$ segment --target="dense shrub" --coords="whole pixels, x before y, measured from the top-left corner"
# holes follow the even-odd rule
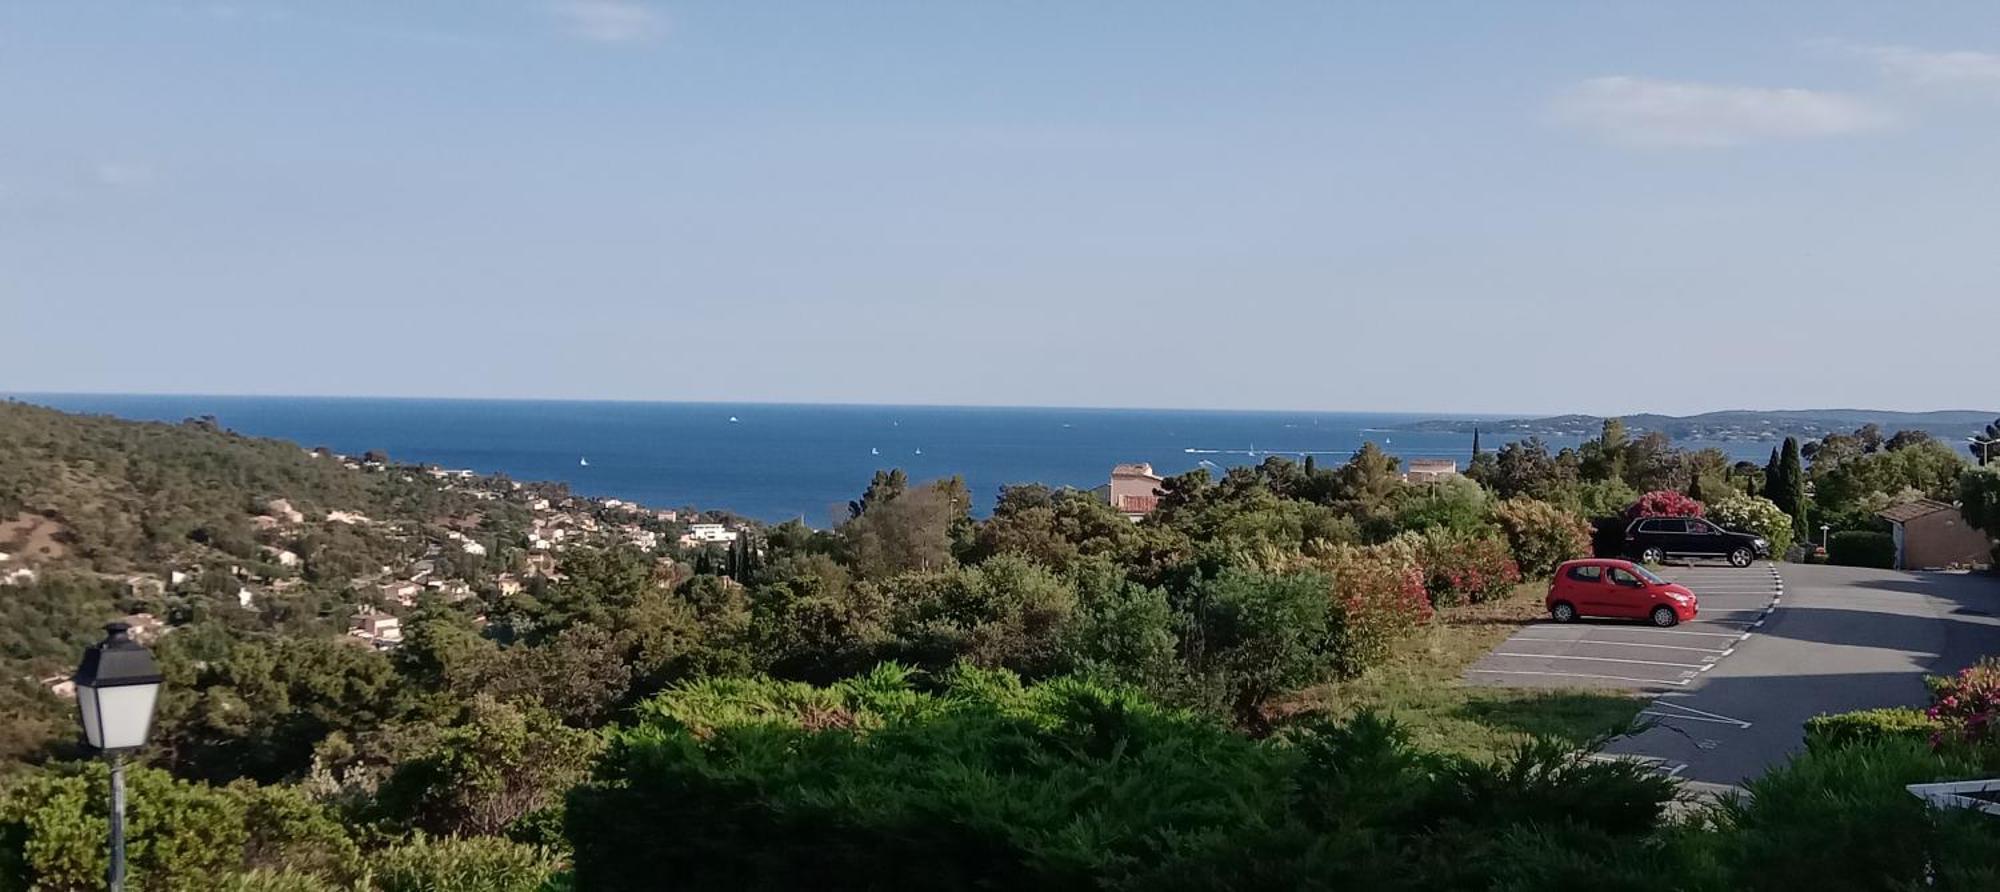
[[[1828,546],[1828,561],[1833,564],[1846,566],[1892,568],[1895,561],[1895,546],[1891,534],[1871,531],[1850,530],[1832,534]]]
[[[1333,594],[1338,612],[1334,667],[1341,675],[1353,676],[1387,658],[1390,645],[1430,619],[1434,611],[1425,591],[1422,566],[1414,552],[1391,545],[1367,547],[1338,546],[1316,560],[1333,579]]]
[[[208,891],[222,878],[259,869],[282,873],[309,873],[340,882],[354,875],[359,867],[358,848],[334,815],[291,788],[260,787],[244,782],[221,788],[175,780],[163,771],[133,765],[127,770],[129,879],[132,889]],[[108,768],[99,761],[62,766],[16,779],[0,798],[0,880],[50,892],[101,888],[107,863],[104,841],[109,831],[104,792],[109,784]]]
[[[1722,836],[1715,841],[1735,874],[1731,888],[1758,890],[1849,890],[1907,888],[1983,889],[2000,867],[2000,831],[1987,816],[1934,812],[1905,789],[1907,784],[1971,776],[1972,765],[1933,754],[1924,744],[1907,740],[1887,740],[1874,743],[1814,749],[1746,784],[1749,798],[1725,802],[1718,814]]]
[[[1413,751],[1395,725],[1364,715],[1343,726],[1298,726],[1282,737],[1256,743],[1194,715],[1160,708],[1129,690],[1061,679],[1026,687],[1005,673],[951,672],[935,695],[884,684],[863,704],[846,692],[832,699],[851,708],[840,722],[827,721],[824,701],[771,682],[739,684],[733,695],[672,704],[697,690],[673,691],[642,707],[639,724],[620,735],[597,780],[573,793],[568,813],[578,889],[654,889],[667,877],[686,889],[1117,889],[1342,888],[1393,890],[1490,887],[1491,866],[1479,853],[1501,854],[1513,833],[1546,826],[1554,852],[1588,860],[1601,848],[1639,845],[1672,795],[1671,782],[1630,763],[1594,762],[1552,745],[1531,746],[1495,763],[1468,762]]]
[[[1930,743],[1944,727],[1943,723],[1921,710],[1904,707],[1893,707],[1814,716],[1805,723],[1805,741],[1809,750],[1860,744],[1871,744],[1891,740],[1900,740]]]
[[[1932,704],[1924,714],[1941,725],[1940,742],[1949,741],[1973,745],[2000,744],[2000,692],[2000,658],[1988,657],[1952,676],[1930,679]]]
[[[1624,512],[1627,519],[1662,516],[1685,516],[1700,517],[1705,513],[1703,504],[1681,492],[1670,490],[1654,490],[1643,494]]]
[[[1521,575],[1506,543],[1491,535],[1467,535],[1439,529],[1422,534],[1407,534],[1414,538],[1423,570],[1426,587],[1433,604],[1440,607],[1483,602],[1503,596],[1519,583]]]
[[[1036,677],[1063,669],[1061,644],[1074,618],[1077,596],[1067,581],[1031,561],[1012,555],[1001,555],[974,567],[899,575],[879,585],[880,596],[889,606],[890,655],[929,667],[942,668],[964,658],[983,666],[1006,668]]]
[[[1188,607],[1192,627],[1187,647],[1193,671],[1239,720],[1252,722],[1263,705],[1271,696],[1331,677],[1340,663],[1342,616],[1334,601],[1331,578],[1316,572],[1273,573],[1232,569],[1198,583]]]
[[[1525,497],[1518,497],[1497,503],[1493,510],[1493,517],[1506,539],[1514,559],[1522,573],[1534,576],[1546,576],[1564,561],[1591,556],[1591,525],[1581,517],[1549,503]]]
[[[1771,500],[1755,496],[1733,495],[1711,503],[1708,507],[1708,517],[1725,528],[1754,534],[1769,541],[1772,555],[1782,556],[1791,546],[1793,539],[1793,521]]]

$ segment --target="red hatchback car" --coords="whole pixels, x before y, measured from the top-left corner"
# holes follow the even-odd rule
[[[1667,627],[1697,617],[1698,600],[1690,589],[1663,579],[1641,565],[1619,559],[1586,559],[1566,562],[1558,567],[1545,600],[1550,616],[1559,623],[1570,622],[1581,616],[1646,619],[1656,626]]]

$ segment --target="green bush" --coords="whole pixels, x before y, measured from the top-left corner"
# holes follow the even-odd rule
[[[1516,563],[1523,574],[1539,577],[1548,575],[1564,561],[1591,556],[1592,527],[1584,518],[1552,504],[1525,497],[1517,497],[1495,504],[1492,514],[1506,538]]]
[[[670,692],[642,706],[637,725],[619,735],[597,778],[572,794],[567,813],[578,889],[652,890],[671,877],[681,888],[950,889],[1487,888],[1491,867],[1477,853],[1500,853],[1512,832],[1547,827],[1557,849],[1587,860],[1598,847],[1638,846],[1673,793],[1671,782],[1632,763],[1591,761],[1560,747],[1541,743],[1489,764],[1416,752],[1395,724],[1365,714],[1344,725],[1309,724],[1260,743],[1190,713],[1158,707],[1131,690],[1063,678],[1028,687],[1007,674],[961,669],[947,675],[938,693],[918,693],[909,679],[873,678],[859,688],[819,689],[777,682],[735,682],[726,696],[705,683]]]
[[[477,837],[435,839],[419,837],[410,842],[390,848],[374,857],[373,889],[379,892],[538,892],[548,887],[557,874],[558,865],[552,856],[537,847],[495,838]],[[641,849],[626,855],[637,861],[646,861]]]
[[[1816,892],[1927,887],[1926,878],[1989,876],[2000,863],[2000,826],[1965,827],[1958,823],[1965,815],[1935,813],[1906,790],[1908,784],[1974,776],[1976,766],[1932,753],[1923,742],[1893,739],[1876,742],[1814,749],[1746,784],[1749,798],[1726,801],[1717,812],[1723,855],[1736,873],[1733,888],[1780,890],[1812,889]],[[1940,883],[1932,888],[1990,888],[1978,885],[1951,886]],[[1987,824],[1997,824],[1984,816],[1970,816]]]
[[[1832,534],[1828,547],[1828,563],[1846,566],[1892,568],[1895,560],[1895,548],[1893,537],[1887,533],[1868,531],[1844,531]]]
[[[1440,607],[1485,602],[1504,596],[1521,580],[1521,574],[1505,541],[1491,535],[1473,535],[1438,529],[1419,534],[1405,534],[1414,539],[1424,571],[1425,587],[1433,604]]]
[[[1873,744],[1890,740],[1905,740],[1928,744],[1944,725],[1917,708],[1893,707],[1817,715],[1805,723],[1805,741],[1808,749],[1817,750],[1859,744]]]
[[[128,870],[132,888],[151,890],[209,890],[224,878],[260,869],[273,873],[308,873],[341,882],[358,872],[359,849],[332,814],[294,789],[238,783],[221,788],[176,780],[156,769],[128,767]],[[0,878],[45,891],[100,888],[106,867],[108,768],[98,761],[63,766],[17,778],[0,797]]]

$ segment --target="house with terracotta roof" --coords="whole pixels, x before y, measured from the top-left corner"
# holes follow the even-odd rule
[[[1150,463],[1121,463],[1113,467],[1108,484],[1092,490],[1113,507],[1135,522],[1150,513],[1157,507],[1162,477],[1156,474]]]
[[[1433,459],[1417,458],[1409,460],[1402,476],[1405,481],[1415,483],[1426,483],[1440,481],[1459,474],[1456,461],[1451,459]]]
[[[1932,499],[1922,499],[1897,504],[1878,513],[1879,517],[1890,523],[1896,554],[1895,569],[1941,568],[1956,565],[1989,564],[1993,561],[1993,543],[1986,533],[1971,526],[1956,506]]]

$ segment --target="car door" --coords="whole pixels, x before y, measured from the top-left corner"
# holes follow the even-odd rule
[[[1712,556],[1726,553],[1725,537],[1720,529],[1707,520],[1696,518],[1688,518],[1685,522],[1688,530],[1687,539],[1688,554],[1694,554]]]
[[[1579,564],[1569,568],[1566,572],[1562,591],[1576,609],[1579,615],[1594,616],[1603,616],[1607,601],[1607,585],[1604,575],[1604,568],[1596,564]]]
[[[1646,617],[1650,611],[1651,601],[1644,580],[1623,567],[1613,566],[1606,569],[1605,604],[1601,615],[1624,618]]]

